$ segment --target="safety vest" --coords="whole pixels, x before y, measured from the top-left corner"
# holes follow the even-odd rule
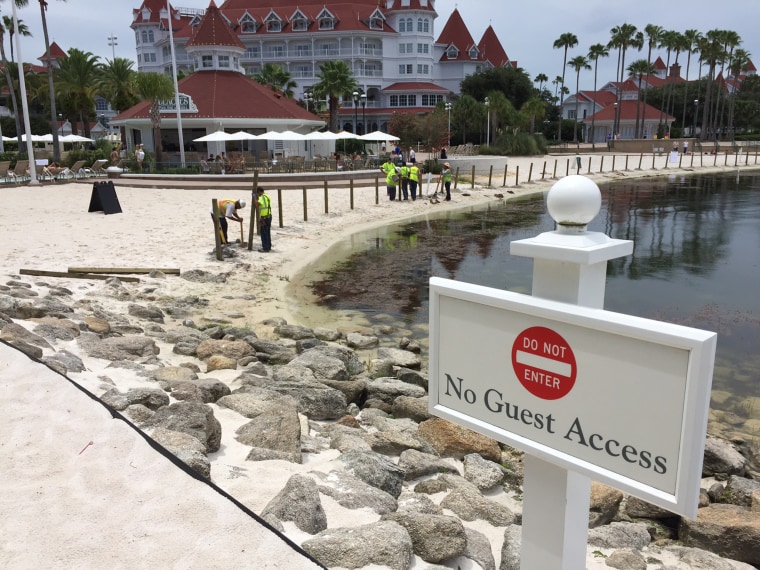
[[[452,177],[451,170],[449,169],[445,169],[441,171],[442,177],[442,178],[444,182],[451,182]]]
[[[263,193],[258,197],[259,211],[259,217],[267,217],[271,216],[271,200],[267,194]]]
[[[227,207],[230,204],[234,205],[236,201],[235,200],[227,199],[223,199],[218,201],[218,205],[220,216],[225,217],[226,217]]]
[[[419,182],[419,168],[415,165],[414,165],[409,168],[409,176],[412,181]]]
[[[405,165],[400,167],[400,176],[403,178],[408,178],[410,169]]]
[[[388,162],[383,165],[383,170],[386,174],[386,186],[395,186],[397,183],[397,179],[398,177],[396,173],[396,167],[392,163]]]

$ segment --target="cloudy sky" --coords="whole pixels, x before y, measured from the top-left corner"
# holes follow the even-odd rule
[[[572,32],[579,38],[579,45],[569,52],[568,59],[578,55],[586,55],[590,45],[608,42],[610,28],[623,23],[633,24],[641,30],[649,23],[680,31],[692,28],[704,32],[714,28],[735,30],[743,39],[743,48],[750,52],[756,65],[760,65],[760,34],[756,31],[760,20],[760,0],[519,0],[436,0],[435,4],[439,17],[435,23],[437,35],[456,6],[475,41],[479,40],[488,25],[492,25],[509,56],[533,77],[544,72],[551,79],[562,73],[562,51],[553,49],[552,44],[562,33]],[[140,6],[141,0],[49,0],[48,17],[50,39],[57,42],[64,50],[75,47],[110,60],[114,55],[136,60],[134,34],[130,27],[133,9]],[[33,37],[22,39],[22,54],[25,61],[36,61],[44,52],[44,41],[41,29],[39,4],[37,0],[30,0],[29,6],[19,11],[19,16],[33,33]],[[614,78],[617,57],[611,56],[599,64],[600,83]],[[173,5],[191,8],[206,8],[210,0],[175,0]],[[581,73],[581,89],[593,88],[593,72]],[[0,0],[0,15],[10,15],[10,0]],[[645,51],[627,54],[626,63],[647,55]],[[569,69],[570,75],[565,77],[569,87],[574,90],[573,72]],[[113,34],[118,38],[115,48],[110,47],[108,37]],[[691,77],[696,78],[696,67],[692,65]],[[685,75],[685,58],[682,58],[682,74]]]

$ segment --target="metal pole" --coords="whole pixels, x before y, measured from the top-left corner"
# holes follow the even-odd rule
[[[278,201],[278,210],[279,228],[283,228],[284,223],[283,222],[283,218],[282,195],[282,189],[278,187],[277,191]]]
[[[302,190],[303,211],[304,217],[304,222],[308,221],[307,202],[307,191],[306,187],[303,187]]]
[[[167,6],[169,29],[170,49],[171,55],[173,79],[175,95],[175,104],[178,132],[178,137],[180,152],[180,159],[182,168],[185,168],[186,164],[185,156],[182,124],[178,86],[176,61],[174,44],[173,39],[173,29],[171,8],[168,0],[167,1]]]
[[[327,180],[324,180],[323,184],[324,198],[324,210],[325,214],[329,214],[329,203],[328,188],[328,184]],[[304,188],[304,192],[305,194],[305,190]]]
[[[489,172],[489,176],[488,187],[491,188],[492,184],[493,166],[494,165],[490,165]]]
[[[16,45],[16,54],[19,62],[18,69],[20,92],[24,117],[24,126],[26,134],[26,141],[27,151],[29,158],[30,185],[39,185],[39,180],[37,179],[36,166],[33,150],[33,144],[31,138],[31,132],[24,71],[20,40],[21,35],[18,29],[18,22],[16,10],[16,2],[12,0],[11,5],[12,7],[13,21]]]

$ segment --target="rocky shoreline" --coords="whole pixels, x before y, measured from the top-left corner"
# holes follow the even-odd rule
[[[0,287],[0,338],[84,386],[192,468],[233,495],[328,568],[473,568],[509,570],[519,568],[522,468],[521,453],[428,413],[426,363],[418,341],[388,326],[372,331],[301,327],[273,317],[249,329],[222,322],[195,324],[205,304],[204,285],[225,280],[225,273],[185,271],[182,297],[174,296],[165,276],[156,270],[140,284],[126,283],[115,277],[82,295],[43,278],[10,275]],[[743,441],[741,446],[715,436],[707,439],[699,515],[691,521],[594,482],[589,517],[588,568],[748,569],[760,566],[760,441]]]

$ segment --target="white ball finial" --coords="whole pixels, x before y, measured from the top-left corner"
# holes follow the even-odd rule
[[[587,225],[599,212],[601,208],[601,192],[596,183],[586,177],[578,175],[570,175],[560,180],[552,186],[547,195],[546,203],[548,211],[557,224],[557,231],[564,233],[581,233],[586,231]]]

